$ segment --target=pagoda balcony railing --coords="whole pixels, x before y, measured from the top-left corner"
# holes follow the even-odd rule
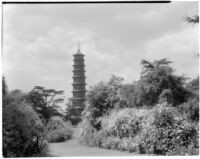
[[[74,71],[73,76],[85,76],[85,73],[83,72],[75,72]]]
[[[84,76],[74,76],[71,78],[87,78]]]
[[[73,59],[73,60],[76,64],[76,62],[80,63],[79,62],[81,63],[85,61],[84,59]]]
[[[86,83],[84,82],[73,82],[72,85],[86,85]]]
[[[87,66],[85,64],[81,63],[75,63],[77,64],[73,64],[73,66]]]
[[[76,89],[78,90],[74,90],[71,92],[88,92],[85,90],[80,90]]]
[[[87,72],[85,70],[81,69],[75,69],[71,72],[77,72],[81,71],[82,72]]]
[[[74,67],[73,72],[76,71],[82,71],[86,72],[84,69],[84,68],[79,69],[81,68],[75,68]]]

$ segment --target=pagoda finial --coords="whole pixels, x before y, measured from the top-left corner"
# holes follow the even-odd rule
[[[80,43],[78,39],[78,49],[80,52]]]

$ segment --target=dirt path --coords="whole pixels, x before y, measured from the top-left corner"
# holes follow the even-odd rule
[[[80,145],[75,139],[65,142],[57,143],[51,143],[49,146],[49,151],[48,156],[57,157],[69,157],[78,156],[76,157],[85,156],[134,156],[139,154],[134,153],[122,152],[115,150],[102,149],[95,147],[88,147]]]

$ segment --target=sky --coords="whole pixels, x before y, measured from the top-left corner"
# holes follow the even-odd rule
[[[124,78],[124,83],[131,83],[139,79],[142,66],[140,64],[143,59],[151,61],[163,58],[167,58],[173,62],[172,66],[176,69],[175,73],[179,75],[184,75],[191,79],[197,77],[199,72],[199,67],[197,54],[199,50],[199,37],[198,24],[195,25],[184,22],[183,17],[187,15],[191,16],[198,13],[198,2],[182,2],[178,1],[164,4],[75,4],[3,4],[3,46],[2,65],[3,71],[9,90],[19,89],[25,92],[29,91],[35,86],[43,86],[48,89],[65,90],[65,100],[72,96],[72,75],[73,55],[77,50],[77,44],[80,40],[81,50],[85,56],[87,89],[101,81],[107,81],[113,74]]]

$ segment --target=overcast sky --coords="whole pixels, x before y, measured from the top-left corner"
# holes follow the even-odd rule
[[[186,15],[193,15],[198,12],[198,2],[174,2],[167,4],[3,4],[3,68],[7,83],[10,90],[16,89],[20,89],[24,91],[30,91],[33,87],[37,85],[58,90],[64,90],[66,99],[71,96],[72,86],[72,64],[73,55],[77,49],[77,41],[80,40],[82,53],[85,55],[87,83],[88,87],[102,81],[107,81],[112,74],[123,77],[125,83],[129,83],[138,80],[140,76],[141,68],[140,63],[142,59],[153,60],[164,58],[168,58],[174,62],[173,67],[176,68],[176,73],[181,75],[183,74],[188,77],[193,78],[198,77],[198,60],[195,56],[198,52],[199,48],[198,43],[198,24],[194,25],[184,22],[182,18]]]

